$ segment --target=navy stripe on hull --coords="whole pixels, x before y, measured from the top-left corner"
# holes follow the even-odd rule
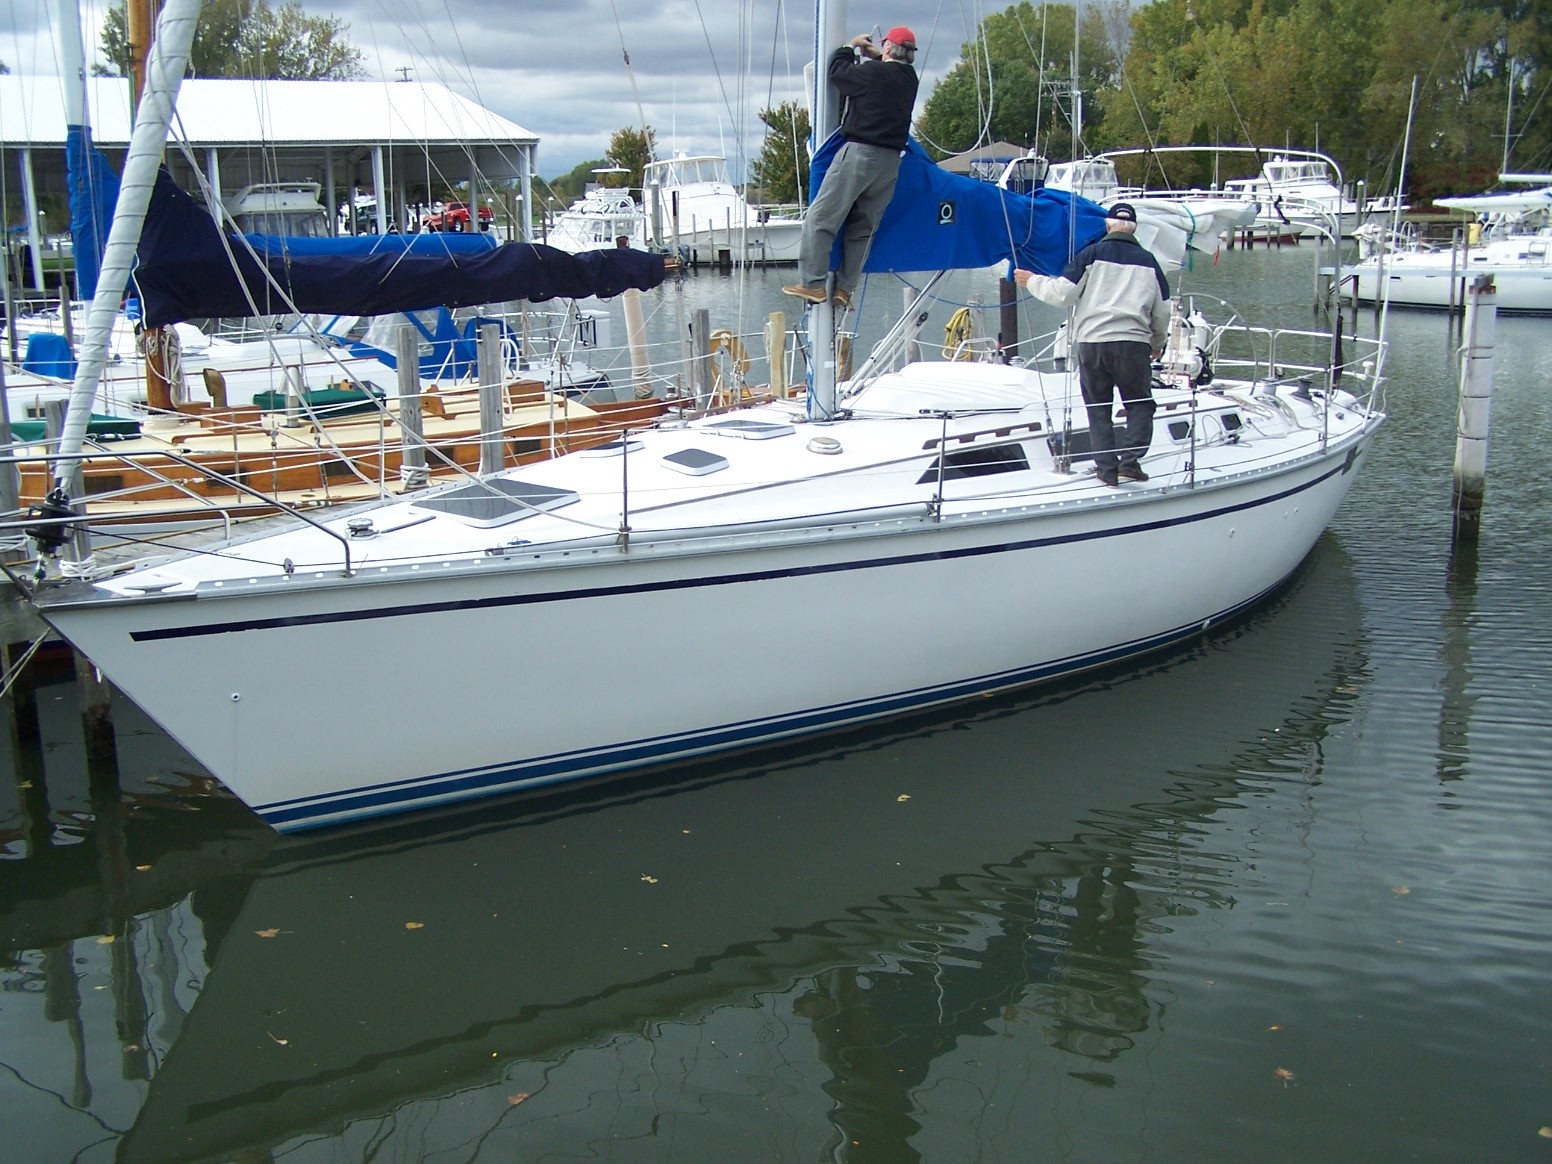
[[[133,642],[148,642],[401,617],[458,611],[468,611],[644,593],[660,592],[847,572],[1022,551],[1126,535],[1195,523],[1275,503],[1316,487],[1332,477],[1349,471],[1353,457],[1308,482],[1268,496],[1191,515],[1060,536],[897,556],[662,581],[652,583],[570,589],[523,595],[512,595],[206,624],[134,631],[129,635]]]
[[[554,754],[492,769],[467,770],[360,788],[319,797],[300,798],[253,807],[267,822],[281,831],[291,832],[503,792],[509,792],[740,749],[960,701],[988,693],[1061,678],[1183,642],[1255,606],[1288,581],[1286,577],[1255,596],[1207,618],[1147,638],[1035,666],[854,702],[668,736],[623,742],[614,746]]]

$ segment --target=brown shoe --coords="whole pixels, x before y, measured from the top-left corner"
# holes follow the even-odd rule
[[[819,285],[796,284],[792,285],[785,285],[782,289],[785,294],[797,297],[813,304],[823,303],[826,299],[824,288]]]
[[[1124,462],[1118,466],[1118,476],[1120,480],[1136,482],[1146,482],[1150,478],[1137,462]]]
[[[849,310],[852,305],[852,296],[850,291],[838,288],[833,292],[833,300],[836,305],[843,310]]]

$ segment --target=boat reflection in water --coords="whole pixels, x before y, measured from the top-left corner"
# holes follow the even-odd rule
[[[933,1135],[916,1089],[950,1064],[942,1057],[1015,1019],[1037,1023],[1045,1042],[1072,1057],[1068,1073],[1097,1083],[1157,1020],[1146,988],[1163,955],[1149,955],[1149,935],[1165,915],[1222,909],[1231,901],[1235,863],[1173,879],[1166,869],[1268,772],[1304,773],[1327,732],[1346,721],[1368,666],[1349,562],[1329,535],[1285,594],[1251,617],[1140,669],[907,721],[747,757],[744,768],[708,763],[657,775],[277,842],[213,959],[207,979],[117,1155],[121,1162],[199,1160],[247,1152],[307,1160],[368,1151],[399,1160],[479,1144],[511,1160],[677,1130],[674,1151],[736,1151],[754,1135],[762,1158],[811,1158],[858,1140],[900,1159]],[[753,1108],[722,1120],[672,1121],[745,1096]]]

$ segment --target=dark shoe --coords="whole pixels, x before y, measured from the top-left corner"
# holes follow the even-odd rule
[[[1149,480],[1149,476],[1143,471],[1138,463],[1132,462],[1130,463],[1122,463],[1118,468],[1118,476],[1120,480],[1136,482],[1145,482]]]
[[[1118,471],[1115,469],[1096,468],[1095,475],[1102,484],[1111,487],[1119,487],[1118,475]]]
[[[838,288],[834,291],[833,298],[834,303],[842,310],[847,310],[851,308],[852,304],[852,296],[850,291]]]
[[[811,304],[823,303],[826,297],[824,289],[821,285],[793,284],[795,285],[785,285],[782,289],[785,294],[800,298]]]

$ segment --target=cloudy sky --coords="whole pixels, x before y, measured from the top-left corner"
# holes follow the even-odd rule
[[[813,4],[807,0],[424,0],[302,0],[309,14],[332,14],[348,24],[348,38],[362,50],[369,77],[393,80],[406,67],[412,79],[443,83],[539,135],[538,172],[550,178],[589,158],[602,157],[612,132],[647,119],[662,147],[754,157],[764,132],[757,111],[801,95],[802,69],[813,53]],[[845,26],[853,33],[906,24],[916,32],[921,51],[916,62],[923,81],[918,113],[933,82],[952,66],[982,15],[1006,5],[975,0],[893,0],[888,4],[850,1]],[[16,73],[58,74],[57,27],[60,0],[3,0],[0,18],[0,58]],[[105,0],[81,0],[89,58],[99,51]]]

